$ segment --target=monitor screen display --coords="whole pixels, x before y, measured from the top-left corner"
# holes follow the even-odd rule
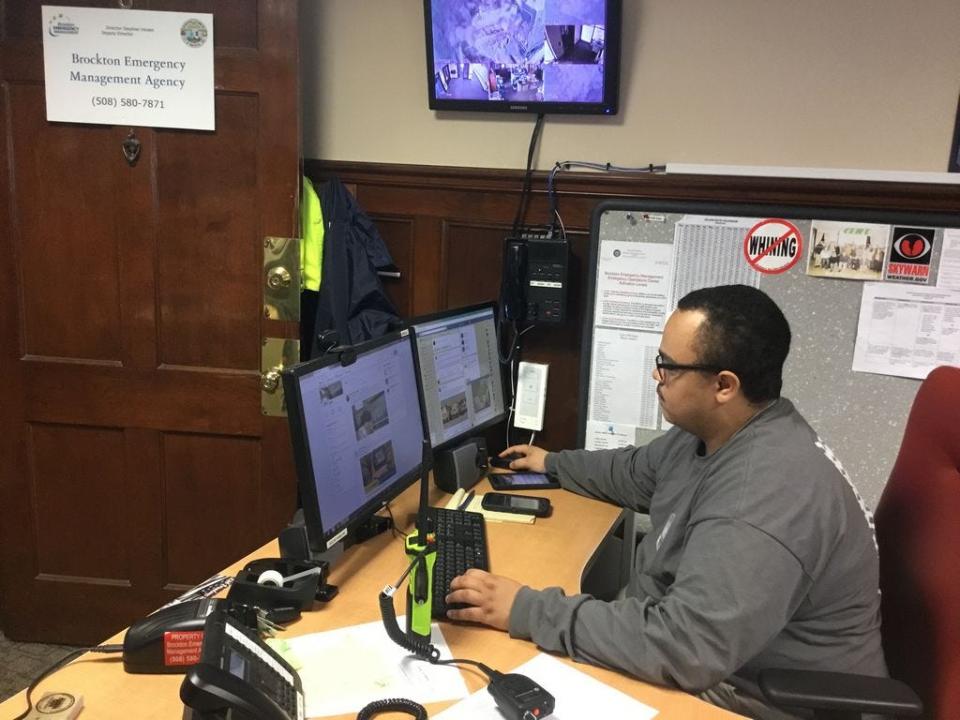
[[[431,447],[436,448],[453,442],[503,419],[506,415],[502,373],[499,361],[494,304],[489,304],[454,310],[412,321],[424,407]]]
[[[427,74],[430,108],[440,110],[485,110],[511,112],[616,114],[618,107],[621,0],[424,0],[427,55]]]
[[[314,549],[325,550],[343,538],[354,525],[368,518],[420,475],[424,434],[411,335],[406,330],[358,347],[355,361],[343,364],[337,355],[329,355],[295,366],[283,374],[293,446],[308,533]]]

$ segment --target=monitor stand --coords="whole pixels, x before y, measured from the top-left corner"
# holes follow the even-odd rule
[[[315,563],[326,562],[328,567],[333,567],[348,547],[369,539],[389,530],[393,525],[391,518],[373,515],[366,521],[358,526],[344,538],[324,551],[317,551],[310,547],[309,539],[305,524],[303,509],[299,508],[295,513],[289,525],[281,531],[278,537],[281,558]],[[327,584],[319,591],[318,600],[321,594],[327,595],[330,600],[337,592],[336,586]]]
[[[290,523],[278,536],[282,558],[309,560],[324,560],[333,564],[346,549],[354,545],[365,541],[391,529],[393,525],[391,518],[374,515],[358,525],[344,538],[325,551],[317,551],[311,548],[306,530],[303,509],[299,508],[295,513]]]
[[[453,447],[435,452],[433,469],[435,483],[440,489],[452,494],[461,488],[468,489],[474,486],[486,475],[488,454],[485,437],[475,437],[465,440],[460,444]]]

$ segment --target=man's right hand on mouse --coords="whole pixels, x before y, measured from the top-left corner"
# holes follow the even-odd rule
[[[499,454],[499,458],[506,458],[513,457],[509,464],[509,469],[514,470],[525,470],[535,472],[546,472],[545,463],[545,459],[548,452],[541,448],[531,445],[521,444],[523,445],[515,445],[507,448]]]

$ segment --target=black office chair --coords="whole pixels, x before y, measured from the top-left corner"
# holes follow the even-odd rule
[[[955,720],[960,717],[960,504],[960,425],[957,421],[957,409],[960,405],[960,368],[940,367],[931,372],[919,389],[910,412],[900,450],[876,512],[876,531],[880,554],[880,574],[883,647],[892,680],[833,673],[769,670],[760,673],[759,684],[766,697],[777,706],[812,709],[817,720],[851,720],[867,713],[901,716],[922,715],[929,720]]]
[[[872,677],[853,674],[815,671],[768,669],[760,672],[759,685],[767,700],[787,711],[801,709],[813,712],[813,720],[858,720],[866,714],[873,714],[896,717],[912,717],[920,715],[924,705],[910,687],[897,679]]]
[[[585,565],[580,580],[581,591],[601,600],[613,601],[632,575],[637,545],[642,538],[636,512],[625,508],[611,529],[597,547]]]

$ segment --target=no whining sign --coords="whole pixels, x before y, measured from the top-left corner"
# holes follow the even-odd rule
[[[784,219],[766,219],[757,223],[748,231],[744,240],[744,254],[748,263],[757,271],[769,274],[777,274],[785,272],[795,265],[801,256],[803,249],[802,235],[796,226]]]

